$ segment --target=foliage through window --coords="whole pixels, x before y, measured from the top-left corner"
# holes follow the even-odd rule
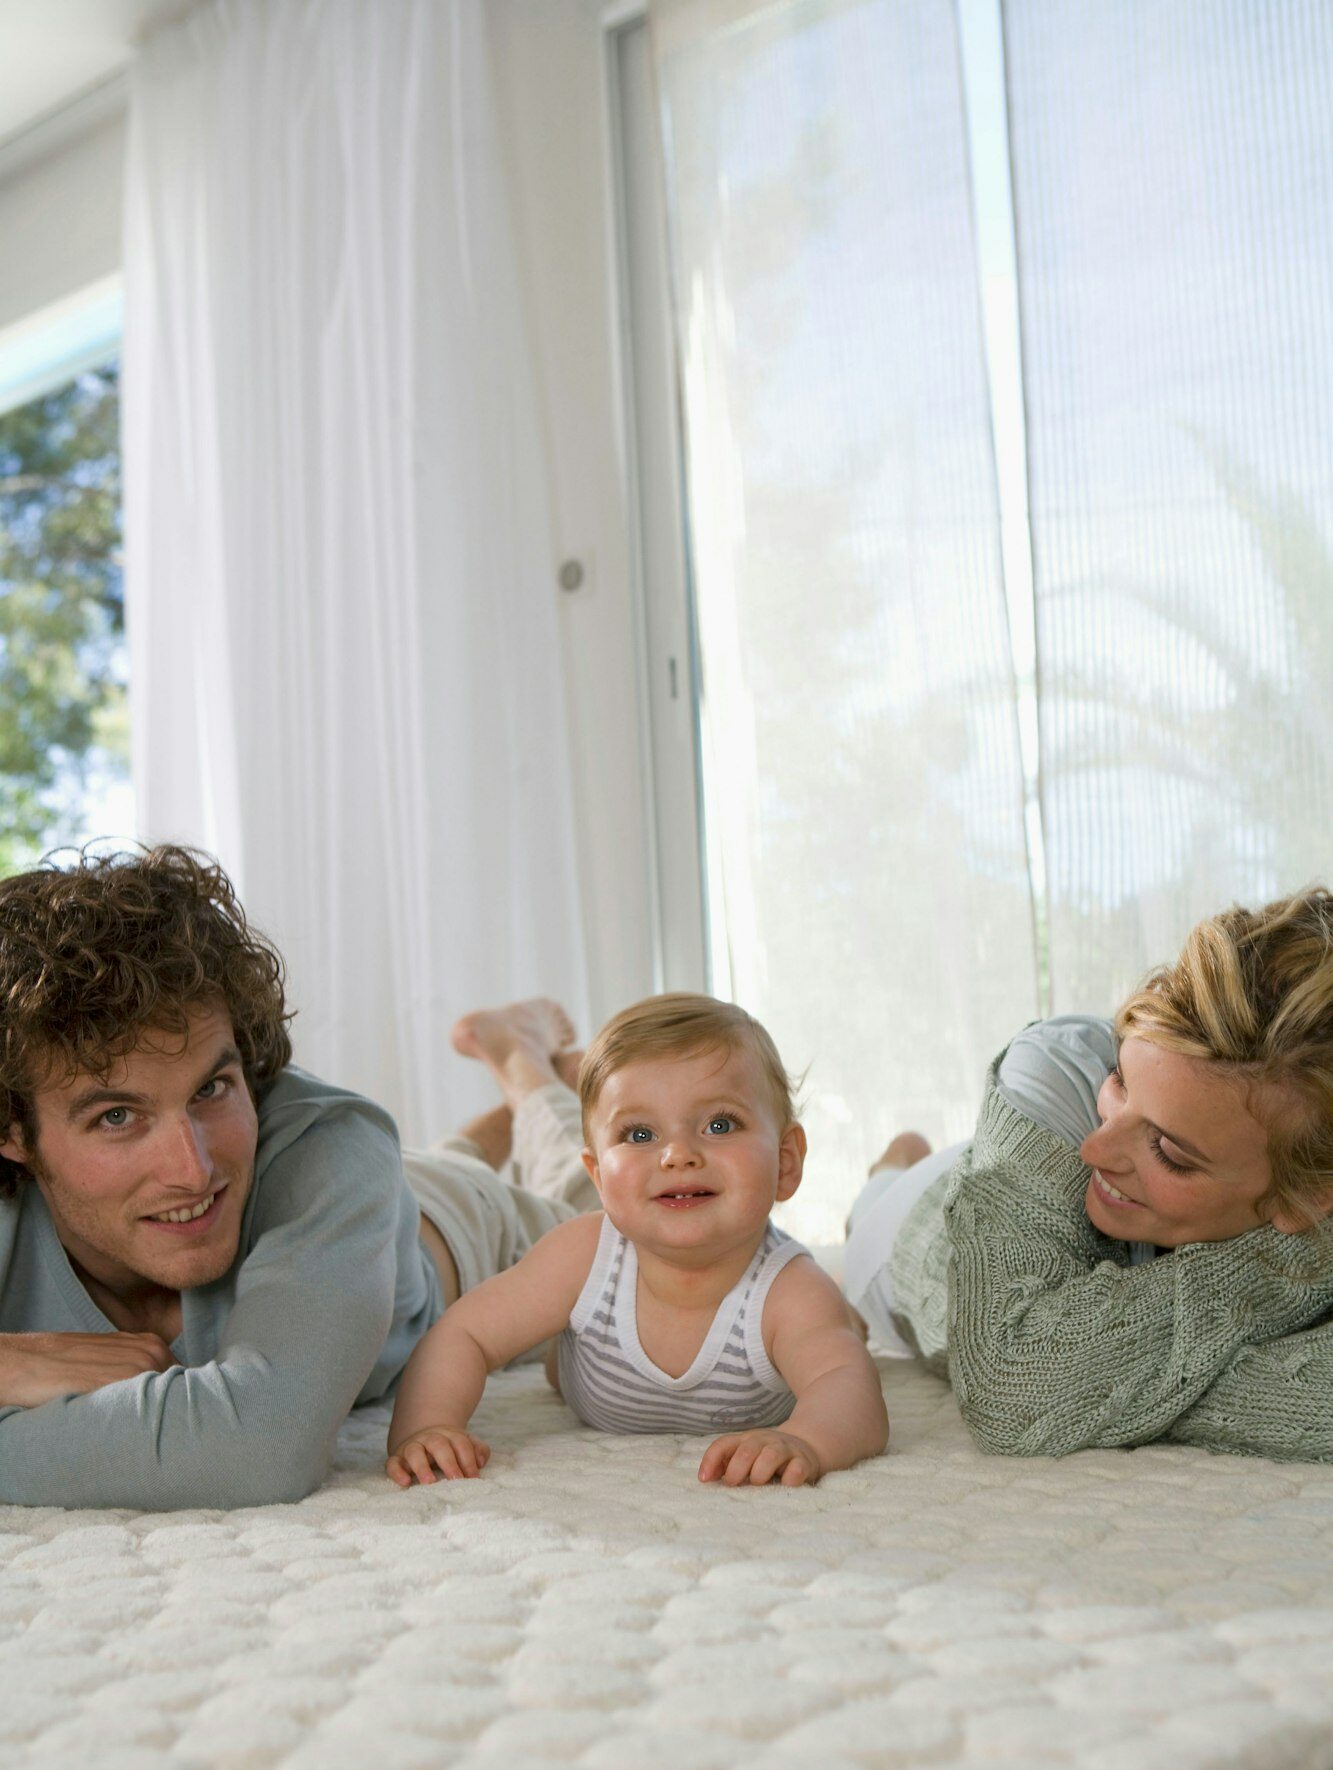
[[[113,833],[129,824],[129,740],[121,542],[118,371],[114,364],[83,372],[69,383],[0,416],[0,875],[23,869],[50,848]]]

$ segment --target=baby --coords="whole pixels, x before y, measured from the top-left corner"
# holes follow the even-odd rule
[[[644,1000],[610,1020],[590,1047],[579,1070],[585,1164],[604,1207],[551,1229],[515,1266],[464,1294],[422,1339],[406,1367],[393,1413],[386,1473],[400,1485],[479,1475],[490,1449],[467,1430],[489,1374],[557,1333],[556,1385],[581,1421],[608,1431],[717,1433],[699,1465],[699,1480],[796,1486],[880,1453],[889,1427],[879,1380],[837,1288],[802,1247],[768,1221],[773,1204],[792,1197],[801,1179],[807,1139],[794,1114],[789,1081],[769,1034],[742,1009],[701,996],[674,995]]]

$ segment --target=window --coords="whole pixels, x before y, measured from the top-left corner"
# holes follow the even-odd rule
[[[121,552],[118,343],[119,293],[102,292],[0,338],[0,874],[23,870],[52,847],[126,835],[133,828]]]
[[[696,0],[658,9],[654,24],[685,449],[710,985],[759,1013],[807,1082],[808,1180],[782,1221],[807,1239],[833,1239],[866,1165],[890,1132],[913,1124],[941,1142],[970,1131],[987,1062],[1024,1021],[1044,1012],[1109,1012],[1197,919],[1230,901],[1260,902],[1325,876],[1333,784],[1333,629],[1328,302],[1333,246],[1321,169],[1329,165],[1333,13],[1313,0],[1267,9],[1229,0],[1198,10],[1080,0]]]

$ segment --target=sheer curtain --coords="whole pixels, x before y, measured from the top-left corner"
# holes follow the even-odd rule
[[[287,0],[271,7],[217,0],[149,40],[134,71],[127,218],[125,437],[136,785],[144,836],[202,844],[233,870],[253,919],[276,938],[290,962],[298,1061],[386,1102],[415,1141],[444,1128],[483,1097],[483,1082],[447,1051],[452,1019],[478,1002],[544,989],[584,1015],[584,974],[546,506],[491,99],[482,0]]]
[[[971,1129],[987,1059],[1036,1010],[1037,992],[1019,760],[954,9],[940,0],[661,0],[651,9],[662,110],[688,458],[687,480],[701,675],[701,727],[714,983],[768,1023],[790,1068],[809,1070],[803,1095],[812,1148],[807,1183],[783,1219],[807,1239],[834,1240],[869,1160],[889,1131],[911,1122],[945,1138]]]
[[[1333,128],[1333,11],[1321,0],[1117,0],[1005,0],[1004,13],[1025,369],[1054,1005],[1106,1010],[1149,965],[1169,956],[1192,921],[1232,900],[1259,901],[1328,874],[1333,793]]]

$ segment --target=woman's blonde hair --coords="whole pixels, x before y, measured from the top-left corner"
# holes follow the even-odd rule
[[[1158,968],[1120,1008],[1114,1024],[1119,1039],[1134,1035],[1171,1051],[1224,1064],[1251,1086],[1284,1090],[1297,1110],[1267,1118],[1272,1182],[1257,1208],[1269,1218],[1278,1208],[1310,1225],[1326,1213],[1333,1188],[1333,894],[1319,886],[1252,911],[1234,907],[1196,925],[1175,965]]]
[[[760,1023],[741,1007],[702,995],[678,992],[649,997],[623,1010],[604,1025],[585,1052],[579,1069],[578,1086],[585,1141],[591,1143],[590,1117],[609,1078],[629,1064],[655,1058],[691,1055],[710,1050],[727,1052],[746,1047],[755,1054],[780,1131],[796,1121],[793,1086],[770,1035]]]

